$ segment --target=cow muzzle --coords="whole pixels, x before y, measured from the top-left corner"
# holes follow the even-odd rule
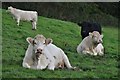
[[[39,57],[42,53],[42,49],[37,49],[36,56],[38,59]]]
[[[40,49],[37,49],[37,53],[42,53],[42,49],[38,48]]]

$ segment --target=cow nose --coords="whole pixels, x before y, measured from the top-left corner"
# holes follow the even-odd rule
[[[37,52],[42,52],[42,49],[37,49]]]

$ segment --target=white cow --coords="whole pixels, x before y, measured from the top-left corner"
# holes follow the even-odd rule
[[[37,20],[38,14],[36,11],[27,11],[14,8],[11,6],[7,8],[9,9],[6,11],[10,12],[17,21],[17,25],[19,26],[20,20],[31,21],[32,23],[32,29],[36,29]]]
[[[40,69],[41,70],[47,68],[50,70],[54,70],[54,69],[59,67],[63,68],[65,64],[67,68],[71,69],[75,69],[75,67],[72,67],[69,61],[67,56],[63,51],[63,50],[59,48],[53,44],[52,45],[52,41],[51,39],[47,39],[43,38],[43,35],[41,38],[41,35],[37,35],[34,39],[29,37],[28,36],[27,40],[30,44],[28,45],[31,45],[31,49],[30,50],[28,49],[25,56],[24,60],[23,61],[23,67],[30,68]],[[30,58],[29,60],[26,56],[27,54],[29,58]],[[34,57],[36,58],[33,58]]]
[[[35,44],[32,38],[32,41],[30,37],[29,37],[26,39],[29,44],[25,54],[25,56],[23,60],[22,66],[26,68],[31,68],[36,69],[38,62],[38,60],[36,58],[36,54],[32,51],[34,51],[34,45],[32,44]],[[38,35],[34,38],[37,40],[44,43],[46,38],[42,35]],[[42,55],[41,56],[45,56],[43,55]],[[44,58],[45,57],[43,57],[43,58]]]
[[[78,44],[77,51],[79,53],[87,54],[94,55],[103,55],[104,53],[104,48],[102,44],[103,40],[102,42],[103,35],[100,35],[99,32],[95,31],[91,32],[93,33],[89,33],[89,36],[85,37],[79,45]]]

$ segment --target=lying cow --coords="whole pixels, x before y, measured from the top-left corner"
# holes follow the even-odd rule
[[[10,8],[9,6],[7,11],[10,12],[17,21],[17,25],[19,26],[20,20],[22,20],[31,21],[32,23],[32,29],[36,29],[37,20],[38,14],[36,11],[26,11],[14,8],[10,6]]]
[[[83,39],[88,36],[89,36],[89,32],[98,31],[101,35],[101,28],[100,24],[91,22],[87,22],[85,21],[81,23],[78,23],[79,26],[81,26],[81,33],[82,39]]]
[[[22,66],[26,68],[30,68],[35,69],[37,68],[38,60],[37,61],[36,54],[32,51],[34,51],[34,44],[35,44],[33,40],[32,41],[30,37],[29,37],[26,39],[29,44],[25,54],[25,56],[23,60]],[[41,42],[45,43],[45,39],[47,39],[42,35],[37,35],[34,39]],[[44,55],[40,55],[43,56],[43,60],[45,57]]]
[[[89,36],[85,37],[79,45],[78,44],[77,51],[79,53],[87,54],[94,55],[103,55],[104,53],[104,48],[102,44],[103,40],[102,42],[103,35],[100,35],[99,32],[95,31],[91,32],[93,33],[89,33]]]
[[[44,35],[37,35],[34,39],[29,37],[27,39],[28,42],[31,47],[27,49],[25,56],[25,58],[23,60],[23,67],[30,68],[40,69],[41,70],[47,68],[50,70],[54,70],[56,68],[60,67],[64,67],[64,64],[67,68],[71,69],[74,69],[74,67],[72,67],[69,61],[67,56],[66,55],[63,51],[63,50],[59,48],[53,44],[52,45],[52,40],[50,39],[44,39],[46,38],[42,36]],[[37,56],[34,56],[35,55]]]

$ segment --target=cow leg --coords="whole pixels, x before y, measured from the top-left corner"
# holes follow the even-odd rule
[[[102,52],[97,54],[101,55],[99,56],[103,56],[105,54]]]
[[[32,21],[32,29],[35,30],[36,28],[36,22]]]
[[[88,54],[93,55],[93,52],[92,54],[91,49],[86,47],[82,52],[84,54]]]
[[[46,68],[46,67],[41,65],[40,62],[40,60],[38,60],[38,62],[37,69],[38,69],[42,70]]]
[[[34,22],[34,29],[36,29],[36,22]]]
[[[34,25],[33,21],[31,21],[32,23],[32,30],[34,30]]]
[[[53,62],[51,62],[48,66],[49,71],[50,70],[54,70],[55,66]]]
[[[37,69],[37,66],[35,65],[31,65],[30,68],[33,69]]]
[[[20,19],[20,18],[17,18],[17,24],[19,27]]]
[[[84,54],[88,54],[93,55],[93,53],[91,51],[85,50],[81,52]]]
[[[101,56],[104,55],[104,49],[101,49],[99,53],[97,53]]]
[[[42,70],[46,68],[46,67],[39,65],[38,64],[37,69],[38,69]]]
[[[31,67],[27,64],[29,63],[23,62],[23,67],[28,68],[29,68]]]
[[[38,62],[37,69],[38,69],[42,70],[46,68],[48,66],[46,66],[42,64],[39,64]]]
[[[92,51],[94,56],[98,55],[97,54],[97,52],[93,49]]]
[[[82,51],[83,54],[90,54],[90,52],[86,50]]]

